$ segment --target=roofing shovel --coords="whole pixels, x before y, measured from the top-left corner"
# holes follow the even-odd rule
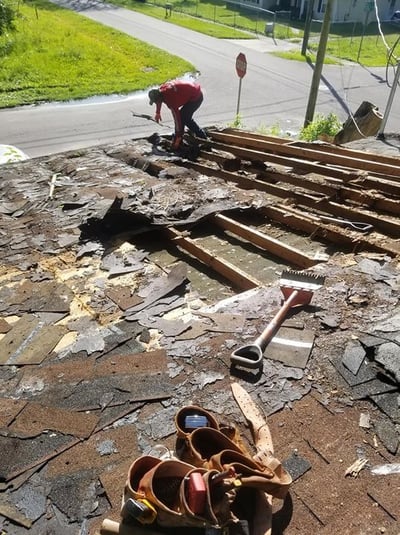
[[[151,115],[147,114],[135,113],[137,112],[131,111],[132,116],[135,117],[145,119],[160,125],[162,127],[167,128],[171,128],[161,122],[157,122]]]
[[[243,346],[231,353],[231,363],[237,365],[252,369],[261,368],[262,364],[263,354],[267,346],[283,322],[289,311],[292,307],[304,306],[310,303],[314,292],[322,286],[324,282],[324,277],[308,273],[297,271],[287,270],[282,272],[280,282],[280,288],[283,294],[285,301],[274,317],[262,333],[252,344]]]

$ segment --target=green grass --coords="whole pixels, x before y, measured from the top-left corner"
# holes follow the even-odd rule
[[[151,86],[195,70],[194,66],[187,62],[117,31],[91,21],[71,11],[43,2],[37,8],[24,4],[20,5],[16,25],[17,31],[0,36],[0,108],[46,101],[61,101],[98,95],[117,93],[125,94],[137,90],[145,89]]]
[[[115,5],[136,11],[151,17],[166,21],[174,25],[180,26],[210,36],[223,39],[247,39],[255,37],[252,34],[242,31],[233,25],[233,15],[228,13],[224,19],[224,23],[213,24],[213,18],[209,19],[203,15],[197,14],[194,9],[187,9],[181,12],[174,7],[170,16],[166,17],[165,4],[159,6],[149,3],[141,2],[137,2],[129,0],[116,0],[111,2]]]
[[[316,54],[309,51],[307,53],[304,57],[302,54],[300,48],[286,51],[276,52],[271,52],[271,54],[284,59],[298,61],[307,61],[315,64],[316,58]],[[341,61],[333,57],[325,56],[324,64],[336,64],[336,65],[341,63]]]
[[[0,108],[50,101],[60,101],[116,93],[123,94],[144,89],[195,70],[194,66],[187,62],[117,31],[91,21],[78,14],[42,0],[18,4],[18,16],[15,22],[16,30],[0,36]],[[271,21],[271,16],[248,8],[244,10],[221,0],[171,0],[172,10],[170,16],[166,17],[165,0],[156,0],[159,4],[133,0],[111,0],[116,4],[177,25],[218,38],[233,39],[246,39],[264,33],[265,23]],[[325,63],[339,63],[345,60],[357,61],[366,66],[385,66],[388,60],[388,51],[375,23],[364,29],[361,24],[332,24],[326,52]],[[313,24],[307,57],[300,55],[303,27],[299,21],[290,21],[290,25],[281,21],[275,25],[274,38],[279,39],[289,39],[298,43],[298,49],[277,54],[283,58],[300,61],[315,61],[321,24]],[[383,23],[382,28],[387,46],[392,47],[399,42],[398,25]],[[392,64],[396,58],[391,56]]]
[[[389,51],[394,45],[398,43],[399,35],[398,30],[395,34],[388,31],[384,33],[385,43],[380,34],[376,35],[367,35],[362,38],[361,36],[345,37],[331,34],[327,44],[326,52],[327,56],[335,57],[341,60],[345,60],[349,61],[358,62],[363,65],[369,67],[385,66],[390,55]],[[310,49],[316,52],[318,47],[314,44],[311,44]],[[397,55],[400,55],[400,47],[397,45]],[[387,29],[393,31],[392,25]],[[388,45],[389,49],[385,46]]]
[[[336,24],[332,25],[327,44],[324,64],[341,64],[346,61],[359,63],[367,67],[373,67],[386,66],[389,60],[392,65],[397,65],[396,56],[400,56],[400,38],[398,28],[392,24],[388,23],[382,25],[381,29],[384,36],[384,41],[378,29],[376,24],[369,25],[364,34],[362,25],[352,25]],[[314,34],[310,39],[308,45],[307,56],[301,56],[301,43],[298,50],[278,52],[273,54],[285,59],[301,61],[306,61],[310,60],[314,62],[318,49],[319,37]]]
[[[329,37],[326,49],[326,57],[336,58],[340,61],[350,61],[362,64],[367,67],[373,67],[386,66],[388,59],[394,60],[390,52],[392,48],[396,55],[400,56],[399,33],[399,25],[391,23],[382,23],[380,29],[375,21],[367,25],[365,29],[361,23],[352,23],[350,24],[340,23],[331,24]],[[314,36],[309,43],[309,49],[315,53],[317,52],[318,44],[318,34],[314,34]],[[318,25],[313,24],[313,28],[314,32],[318,29]]]
[[[254,38],[256,34],[264,34],[265,24],[272,20],[271,15],[251,8],[242,8],[239,12],[233,5],[221,0],[206,1],[192,0],[173,0],[169,2],[172,7],[171,14],[166,16],[165,2],[161,0],[145,2],[134,0],[110,0],[113,4],[145,14],[204,34],[218,38],[233,39],[243,39]],[[283,24],[275,24],[275,38],[287,39],[301,35],[300,31]]]

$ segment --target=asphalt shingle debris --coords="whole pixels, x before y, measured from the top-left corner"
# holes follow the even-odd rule
[[[129,467],[135,458],[158,445],[173,449],[175,437],[174,414],[184,405],[197,404],[236,424],[251,448],[249,429],[230,392],[231,379],[239,380],[259,403],[270,423],[275,448],[296,480],[291,497],[292,513],[289,526],[301,533],[361,531],[374,525],[390,530],[398,519],[398,480],[374,476],[364,469],[356,479],[343,477],[346,468],[358,458],[357,446],[362,443],[372,465],[399,461],[400,329],[398,260],[382,253],[339,250],[312,269],[327,280],[308,307],[292,311],[280,333],[293,344],[309,343],[307,354],[278,354],[265,352],[262,369],[255,374],[230,368],[230,354],[235,348],[256,338],[280,306],[282,297],[277,280],[285,262],[258,248],[255,256],[268,262],[265,270],[253,265],[254,273],[271,277],[265,285],[240,293],[192,258],[168,247],[162,230],[172,225],[187,233],[210,215],[239,208],[244,219],[249,208],[272,205],[277,201],[254,189],[241,189],[234,183],[189,169],[177,158],[167,159],[164,152],[155,153],[149,140],[136,140],[107,147],[97,147],[3,166],[0,171],[0,487],[3,497],[0,504],[0,527],[7,535],[96,533],[103,517],[119,518],[121,498]],[[242,263],[252,250],[239,239],[230,243],[231,259],[242,246]],[[359,428],[360,413],[370,413],[370,426]],[[228,168],[236,170],[239,159],[230,157]],[[269,233],[282,233],[269,222]]]

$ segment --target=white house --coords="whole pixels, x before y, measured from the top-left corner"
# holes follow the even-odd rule
[[[376,10],[377,9],[380,21],[389,21],[395,12],[400,10],[400,0],[333,0],[332,13],[331,22],[359,22],[363,23],[377,21]],[[239,0],[242,5],[246,4],[268,10],[285,12],[290,12],[292,18],[304,19],[307,11],[308,2],[313,0]],[[316,20],[323,20],[327,3],[327,0],[314,0],[312,19]]]
[[[333,5],[331,22],[371,22],[376,21],[378,17],[381,22],[390,20],[395,12],[400,9],[400,0],[334,0]],[[317,20],[322,20],[324,16],[327,0],[314,0],[314,7],[313,18]]]

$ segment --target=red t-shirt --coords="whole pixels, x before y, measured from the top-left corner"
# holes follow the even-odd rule
[[[199,99],[201,95],[201,88],[199,84],[194,82],[189,82],[180,80],[170,82],[166,82],[159,87],[162,97],[163,102],[171,109],[179,108],[190,101],[195,101]]]
[[[183,127],[179,110],[182,106],[189,102],[198,100],[202,94],[201,87],[198,83],[179,80],[163,83],[159,88],[160,92],[161,92],[162,100],[158,101],[156,105],[156,113],[160,115],[162,103],[165,103],[172,113],[175,124],[175,133],[181,135],[183,134]]]

